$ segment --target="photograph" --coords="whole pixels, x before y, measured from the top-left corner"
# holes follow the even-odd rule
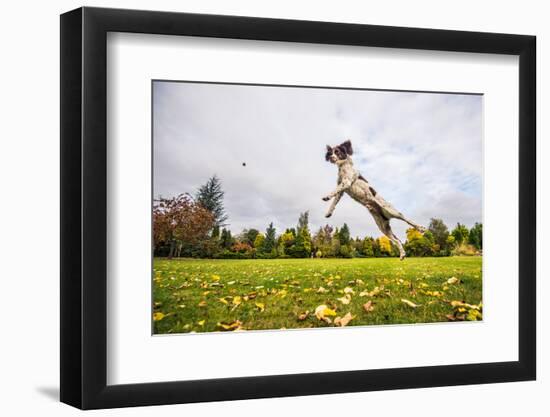
[[[282,331],[359,326],[473,322],[483,321],[483,93],[467,92],[409,91],[313,86],[245,84],[180,80],[152,80],[152,304],[151,319],[153,335],[270,330]]]

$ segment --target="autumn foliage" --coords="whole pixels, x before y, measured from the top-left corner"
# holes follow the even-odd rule
[[[164,198],[156,201],[153,208],[153,237],[155,248],[162,244],[171,244],[170,256],[172,256],[177,245],[197,245],[204,241],[208,240],[210,232],[214,226],[215,221],[213,213],[197,203],[189,195],[181,194],[179,196],[167,199]]]

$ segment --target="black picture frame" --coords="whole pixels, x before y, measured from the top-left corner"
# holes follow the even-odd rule
[[[82,409],[90,409],[336,393],[534,380],[536,376],[536,118],[536,40],[533,36],[334,23],[244,17],[96,8],[83,7],[61,15],[61,367],[61,401]],[[107,278],[106,274],[107,214],[107,180],[106,41],[108,32],[122,32],[278,41],[515,55],[519,57],[519,246],[519,361],[505,362],[265,376],[107,386]]]

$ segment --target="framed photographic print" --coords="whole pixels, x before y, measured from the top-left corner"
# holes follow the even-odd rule
[[[61,401],[85,409],[533,380],[536,374],[535,259],[536,237],[535,148],[535,38],[531,36],[146,11],[82,8],[61,15]]]

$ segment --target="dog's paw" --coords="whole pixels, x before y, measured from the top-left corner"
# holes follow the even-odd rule
[[[332,198],[330,196],[326,196],[321,199],[324,201],[328,201]]]
[[[325,218],[330,218],[332,215],[332,213],[327,213],[325,216]]]

